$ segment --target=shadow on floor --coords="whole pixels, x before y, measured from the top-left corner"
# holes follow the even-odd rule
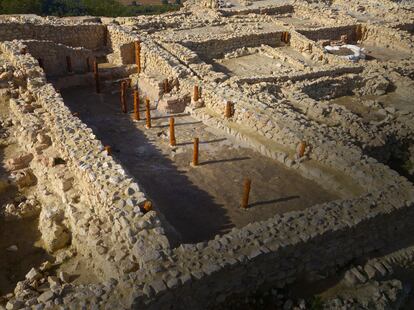
[[[92,88],[74,88],[62,90],[62,95],[68,107],[73,111],[78,111],[81,119],[91,128],[104,145],[109,145],[115,150],[114,157],[121,162],[123,167],[136,179],[138,183],[145,191],[147,196],[153,201],[155,206],[172,226],[177,230],[181,237],[179,242],[192,243],[210,239],[217,234],[225,233],[234,226],[229,219],[223,206],[216,203],[211,195],[194,185],[183,172],[178,170],[174,162],[160,152],[141,131],[127,114],[119,113],[119,96],[107,90],[99,95],[95,94]],[[170,234],[170,240],[174,245],[178,244]],[[131,106],[131,97],[127,101]]]
[[[221,142],[227,140],[226,138],[218,138],[220,139],[216,139],[205,141],[199,141],[199,143],[200,145],[205,144]],[[192,141],[191,142],[187,142],[177,143],[177,146],[180,146],[191,145],[195,142]]]
[[[0,296],[12,292],[15,287],[17,282],[25,279],[25,276],[33,266],[38,266],[43,262],[52,258],[44,249],[35,246],[36,241],[40,239],[40,233],[37,228],[38,222],[36,218],[28,219],[9,221],[0,220]],[[17,251],[10,251],[6,249],[13,245],[17,246]]]
[[[231,162],[246,160],[252,159],[249,157],[238,157],[236,158],[225,159],[215,160],[210,160],[201,162],[200,165],[207,165],[220,163]]]
[[[281,198],[271,200],[263,201],[256,202],[249,204],[249,207],[255,207],[255,206],[271,204],[283,202],[292,200],[301,198],[299,197],[301,196],[291,196],[287,197]]]

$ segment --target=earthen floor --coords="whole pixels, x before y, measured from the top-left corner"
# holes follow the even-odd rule
[[[220,63],[223,69],[231,75],[234,76],[248,77],[254,75],[270,75],[278,72],[282,70],[290,70],[293,68],[287,64],[282,62],[281,60],[273,59],[265,55],[257,54],[253,54],[234,58],[221,60]]]
[[[359,46],[365,48],[367,54],[369,58],[379,60],[377,61],[382,61],[399,60],[410,57],[410,55],[406,52],[391,47],[377,46],[372,44],[366,43],[362,43],[364,44],[359,44]]]
[[[327,101],[331,104],[336,104],[345,107],[346,109],[362,118],[366,122],[374,121],[379,122],[385,119],[385,115],[379,114],[377,110],[369,107],[364,106],[361,102],[361,98],[356,96],[345,96],[337,98]]]
[[[26,219],[13,221],[6,221],[0,218],[0,252],[2,253],[0,256],[0,296],[9,293],[15,288],[17,282],[23,280],[25,276],[33,266],[39,265],[50,258],[46,251],[40,246],[39,241],[41,237],[37,227],[37,218]],[[6,250],[13,245],[18,247],[16,251]]]
[[[248,55],[226,59],[227,58],[220,59],[213,63],[216,69],[232,76],[238,76],[242,77],[271,75],[286,74],[294,71],[298,71],[298,69],[288,61],[277,57],[273,58],[267,55],[257,53]],[[309,66],[313,66],[315,63],[293,48],[288,46],[281,47],[275,47],[278,51],[284,53],[279,57],[283,57],[283,54],[289,55],[302,64]]]

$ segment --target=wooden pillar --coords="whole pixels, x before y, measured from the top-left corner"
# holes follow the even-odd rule
[[[173,117],[170,117],[170,146],[176,146],[175,130],[174,125],[175,127],[175,121]]]
[[[198,101],[199,99],[199,87],[200,86],[196,85],[194,87],[193,99],[194,101]]]
[[[153,209],[152,204],[152,202],[148,200],[146,201],[145,202],[142,208],[144,213],[146,213],[152,210]]]
[[[112,151],[111,146],[105,146],[105,151],[106,151],[108,155],[112,155]]]
[[[68,73],[72,73],[73,72],[71,59],[70,56],[66,56],[67,71]]]
[[[199,160],[199,138],[194,138],[194,143],[193,158],[192,165],[194,166],[198,166]]]
[[[151,128],[151,118],[150,105],[150,101],[147,97],[146,102],[146,128],[149,129]]]
[[[249,196],[250,195],[251,181],[251,180],[247,178],[244,180],[243,191],[243,195],[241,205],[241,207],[245,209],[248,208]]]
[[[139,104],[139,95],[138,90],[134,90],[134,120],[140,121]]]
[[[231,117],[233,113],[232,112],[232,103],[228,101],[226,103],[225,113],[225,117],[228,118],[230,118]]]
[[[121,109],[123,113],[127,113],[126,93],[127,91],[127,83],[126,81],[122,81],[120,86],[121,90],[120,100],[121,102]]]
[[[141,73],[141,43],[140,41],[136,41],[135,44],[135,59],[137,67],[137,73]]]
[[[95,59],[94,64],[94,75],[96,87],[96,93],[100,93],[100,87],[99,74],[99,70],[97,61]]]

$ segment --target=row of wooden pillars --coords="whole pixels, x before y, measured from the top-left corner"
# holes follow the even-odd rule
[[[251,185],[251,179],[245,179],[243,183],[243,194],[241,204],[241,208],[248,208],[249,197],[250,193]],[[139,93],[138,90],[134,90],[133,94],[134,100],[134,112],[133,116],[134,120],[140,120],[140,115],[139,111],[140,103]],[[192,166],[199,166],[199,138],[194,138],[193,147],[193,158],[191,162]],[[127,113],[126,104],[126,94],[128,82],[123,80],[121,83],[121,107],[123,113]],[[174,117],[170,117],[169,121],[170,139],[170,146],[176,146],[175,125],[175,121]],[[145,101],[146,121],[146,128],[149,129],[151,128],[151,120],[150,101],[147,97]],[[225,117],[227,118],[231,117],[234,113],[234,108],[232,102],[226,102]],[[303,141],[301,141],[297,149],[297,156],[300,158],[305,155],[306,143]],[[194,86],[194,98],[199,98],[199,91],[198,86]],[[111,151],[109,147],[108,153],[109,155]]]
[[[250,196],[251,180],[249,179],[245,179],[243,185],[243,194],[241,202],[241,207],[245,209],[248,208],[249,194]],[[127,113],[127,107],[126,98],[128,82],[126,81],[122,81],[120,87],[121,87],[120,91],[121,95],[120,99],[121,103],[121,109],[123,113]],[[138,90],[133,91],[134,108],[133,119],[139,121],[140,119],[140,99]],[[191,164],[195,167],[199,165],[199,137],[194,138],[193,147],[193,158]],[[174,117],[170,117],[169,121],[170,137],[170,146],[176,146],[175,127],[175,121]],[[150,101],[147,97],[145,101],[146,123],[146,128],[151,129],[151,120]],[[96,92],[100,94],[99,69],[96,60],[94,63],[94,74],[96,85]],[[224,117],[229,118],[234,114],[234,105],[230,102],[226,102]],[[140,45],[138,41],[135,45],[137,69],[139,73],[141,69],[140,64]],[[200,98],[200,93],[199,86],[195,84],[194,88],[193,99],[197,102]],[[152,209],[152,204],[149,202],[144,205],[143,209],[147,212]],[[105,148],[108,154],[111,155],[112,151],[110,146],[106,146]],[[166,83],[164,83],[164,90],[168,91]]]
[[[129,82],[125,80],[121,81],[120,88],[120,95],[121,111],[124,113],[128,113],[127,104],[127,91]],[[140,113],[140,99],[138,90],[135,89],[133,92],[133,119],[137,121],[141,120]],[[150,129],[152,125],[151,122],[151,118],[150,101],[147,97],[145,100],[146,126],[146,128]]]
[[[249,194],[250,193],[251,181],[250,179],[245,179],[243,187],[243,194],[241,204],[241,208],[248,208]],[[198,137],[195,137],[193,143],[193,156],[192,160],[191,165],[195,167],[199,166],[199,144],[200,142]],[[140,102],[139,94],[138,90],[134,90],[133,94],[134,102],[134,107],[133,120],[140,120],[140,112],[139,114]],[[170,116],[169,121],[169,136],[170,140],[169,142],[172,147],[176,146],[175,125],[175,118]],[[127,113],[126,104],[126,100],[127,82],[122,80],[121,85],[121,108],[123,113]],[[150,101],[147,97],[145,101],[146,110],[146,128],[149,129],[151,128],[151,122]],[[230,103],[226,105],[226,116],[230,115],[231,111],[231,105]],[[110,146],[106,146],[105,149],[110,156],[112,151]]]
[[[251,186],[251,179],[246,178],[243,183],[243,194],[241,203],[241,207],[245,209],[248,208],[249,198]],[[195,137],[193,144],[193,158],[191,164],[195,167],[199,165],[199,137]],[[174,117],[170,117],[169,121],[170,137],[170,146],[176,146],[175,127],[175,121]],[[303,141],[302,140],[298,146],[297,155],[300,158],[304,156],[306,147],[306,142]],[[146,120],[147,118],[146,128],[151,128],[151,121],[149,105],[149,101],[150,100],[146,99],[146,111],[147,115]],[[107,150],[109,155],[111,151],[110,146]],[[136,90],[134,93],[134,97],[135,99]],[[135,108],[139,106],[134,105]]]

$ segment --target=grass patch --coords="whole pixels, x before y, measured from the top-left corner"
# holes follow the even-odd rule
[[[35,14],[44,16],[49,15],[62,17],[65,16],[82,16],[87,15],[96,16],[119,17],[123,17],[152,14],[161,14],[166,12],[179,10],[181,6],[179,0],[174,4],[170,4],[166,1],[160,2],[160,5],[139,5],[139,4],[127,6],[122,4],[115,0],[0,0],[0,14]]]

